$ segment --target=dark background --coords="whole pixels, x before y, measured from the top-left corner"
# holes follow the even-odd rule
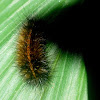
[[[100,74],[99,69],[99,67],[97,63],[98,63],[99,45],[98,39],[99,37],[98,33],[95,27],[96,27],[96,18],[95,11],[93,7],[94,6],[90,4],[88,0],[85,0],[84,3],[80,3],[72,7],[70,7],[64,10],[60,14],[55,20],[54,22],[50,23],[48,27],[47,28],[46,33],[48,33],[48,36],[50,40],[58,44],[58,45],[62,50],[66,51],[66,50],[73,53],[77,53],[82,55],[84,59],[86,67],[88,78],[88,88],[89,100],[98,100],[97,97],[99,93],[98,90],[99,89],[98,84],[99,80],[98,71]]]

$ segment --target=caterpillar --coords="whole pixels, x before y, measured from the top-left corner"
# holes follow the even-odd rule
[[[16,59],[18,68],[19,68],[22,75],[26,81],[27,82],[30,84],[32,84],[38,86],[44,86],[42,85],[47,84],[50,78],[50,72],[51,70],[49,65],[48,64],[47,54],[46,47],[46,39],[44,33],[45,25],[46,25],[43,20],[35,20],[32,18],[28,19],[27,20],[23,25],[19,33],[17,43],[16,50],[17,48],[17,57]]]

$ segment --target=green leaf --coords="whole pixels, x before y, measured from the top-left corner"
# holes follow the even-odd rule
[[[19,71],[16,66],[15,61],[16,53],[15,55],[16,39],[18,35],[18,32],[22,23],[26,18],[26,17],[30,15],[39,18],[47,18],[52,15],[54,19],[55,17],[59,15],[60,11],[61,11],[65,8],[73,5],[81,1],[77,0],[1,0],[0,3],[0,100],[88,100],[87,77],[84,61],[81,56],[67,52],[68,51],[64,52],[58,48],[56,44],[52,43],[48,46],[48,50],[50,55],[50,60],[52,59],[53,60],[52,67],[52,79],[50,83],[48,85],[41,89],[37,87],[26,84],[21,76],[20,77]]]

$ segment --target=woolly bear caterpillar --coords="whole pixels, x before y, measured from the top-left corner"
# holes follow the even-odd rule
[[[48,62],[46,54],[47,53],[45,49],[46,49],[45,44],[46,46],[46,41],[45,36],[43,30],[45,26],[45,23],[41,20],[34,20],[32,17],[31,19],[27,19],[27,20],[21,29],[19,33],[17,44],[17,64],[20,70],[20,71],[27,82],[35,85],[39,85],[41,86],[47,83],[48,83],[48,82],[50,78],[50,72],[51,70],[49,64],[48,66]]]

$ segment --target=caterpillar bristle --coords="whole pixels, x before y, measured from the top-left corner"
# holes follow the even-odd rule
[[[17,64],[20,70],[20,72],[27,82],[35,85],[41,85],[41,86],[47,83],[48,83],[48,82],[50,78],[50,70],[51,70],[49,65],[48,64],[46,48],[46,40],[44,35],[44,31],[43,30],[45,26],[45,23],[42,21],[41,20],[27,19],[27,23],[26,21],[25,23],[21,29],[19,33],[17,44]]]

